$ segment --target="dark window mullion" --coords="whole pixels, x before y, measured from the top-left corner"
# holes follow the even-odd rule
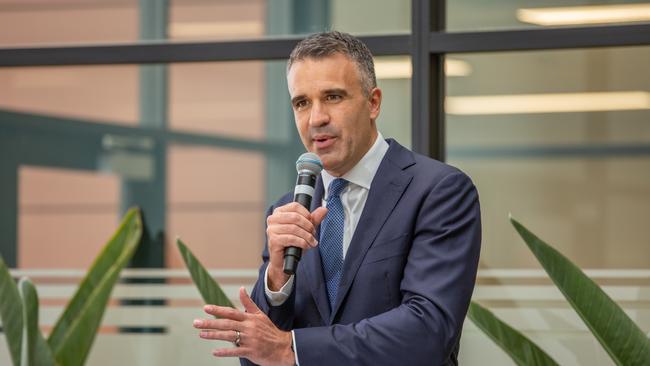
[[[429,48],[431,32],[445,30],[445,1],[412,0],[412,56],[413,72],[411,81],[412,85],[412,147],[414,151],[421,153],[442,161],[445,159],[444,127],[445,123],[444,104],[445,92],[444,53],[431,53]]]
[[[429,36],[429,50],[434,53],[466,53],[508,51],[543,50],[554,49],[630,46],[650,45],[650,24],[638,24],[634,25],[618,25],[579,27],[549,28],[514,30],[448,33],[444,32],[432,32]]]
[[[291,38],[254,40],[207,42],[177,42],[171,43],[156,41],[145,41],[137,43],[96,45],[31,47],[14,47],[0,48],[0,67],[33,66],[86,65],[121,64],[171,63],[180,62],[235,61],[250,60],[277,60],[286,59],[295,45],[302,37],[289,37]],[[409,35],[400,35],[370,36],[360,37],[369,47],[376,56],[388,55],[403,55],[409,53]]]

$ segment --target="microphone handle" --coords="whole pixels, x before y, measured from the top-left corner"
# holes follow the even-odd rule
[[[302,249],[298,247],[290,246],[285,249],[284,256],[284,262],[283,269],[284,273],[290,275],[294,275],[296,272],[298,263],[301,258],[302,253]],[[312,195],[305,193],[295,193],[294,198],[294,202],[297,202],[309,210],[311,206]],[[315,183],[315,176],[312,176],[306,179],[312,182],[307,183],[313,188],[313,184]],[[301,183],[305,176],[298,176],[298,183]]]
[[[311,205],[312,196],[304,193],[299,193],[294,196],[294,202],[297,202],[308,210],[310,209]]]

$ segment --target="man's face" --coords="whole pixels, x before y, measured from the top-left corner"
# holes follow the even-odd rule
[[[296,126],[302,141],[307,150],[318,155],[322,161],[325,169],[334,176],[341,176],[349,171],[365,154],[373,144],[377,136],[375,121],[379,114],[381,101],[381,91],[375,87],[368,96],[364,95],[359,71],[355,63],[346,56],[339,54],[334,55],[319,59],[309,58],[293,63],[287,77]]]

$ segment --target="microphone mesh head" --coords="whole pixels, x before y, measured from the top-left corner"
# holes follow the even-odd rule
[[[320,159],[317,155],[313,153],[308,152],[301,155],[296,162],[296,169],[298,173],[307,171],[314,175],[318,175],[321,171],[324,168]]]

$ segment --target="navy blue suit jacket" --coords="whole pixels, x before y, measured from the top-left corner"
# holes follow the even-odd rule
[[[372,182],[367,201],[345,258],[344,268],[335,306],[330,310],[318,249],[306,251],[298,267],[292,294],[281,306],[271,306],[266,299],[263,278],[268,261],[268,251],[264,250],[260,274],[251,297],[280,329],[295,331],[296,345],[301,366],[322,365],[439,365],[456,364],[460,334],[474,286],[480,250],[481,230],[478,194],[471,180],[458,169],[412,152],[389,138],[389,148]],[[312,203],[312,211],[322,203],[323,185],[319,177]],[[275,208],[293,200],[291,192],[270,208],[268,214]],[[242,360],[242,365],[251,365],[247,360]]]

